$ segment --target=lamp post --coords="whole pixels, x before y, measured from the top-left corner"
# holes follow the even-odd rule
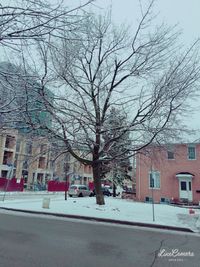
[[[67,189],[69,177],[70,176],[66,175],[65,188],[65,200],[67,200]]]
[[[12,176],[14,165],[12,164],[7,164],[8,167],[10,167],[9,172],[8,170],[6,185],[4,192],[4,193],[2,201],[6,200],[5,199],[6,194],[9,184],[10,180]]]
[[[150,180],[150,184],[152,191],[151,189],[152,193],[151,191],[152,195],[152,209],[153,221],[155,221],[155,217],[154,202],[154,193],[153,195],[154,191],[154,180],[155,182],[154,177],[155,179],[153,170],[152,165],[152,158],[151,160],[151,167]]]
[[[67,190],[68,192],[67,187],[69,186],[70,176],[71,174],[72,176],[73,172],[68,172],[70,173],[66,173],[65,187],[65,200],[67,200]]]
[[[152,188],[152,209],[153,221],[155,221],[155,217],[154,204],[154,197],[153,192],[154,188],[153,190],[154,186],[154,182],[153,175],[155,174],[151,173],[150,176],[151,174]]]

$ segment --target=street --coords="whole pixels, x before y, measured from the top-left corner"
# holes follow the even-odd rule
[[[15,213],[11,214],[1,211],[0,216],[0,266],[5,267],[60,267],[93,266],[97,267],[101,266],[105,267],[114,266],[124,267],[171,266],[189,266],[198,267],[200,262],[199,243],[199,236],[190,234],[183,233],[161,232],[153,230],[107,224],[78,221],[48,217],[26,216],[16,215]],[[174,257],[164,256],[163,249],[167,252],[171,252],[174,248],[183,253],[189,252],[193,254],[189,256]],[[157,254],[162,251],[161,256]]]

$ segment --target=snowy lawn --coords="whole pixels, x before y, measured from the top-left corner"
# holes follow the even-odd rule
[[[88,216],[100,218],[114,219],[135,222],[139,222],[157,224],[172,226],[184,227],[189,228],[196,232],[199,232],[199,227],[197,227],[199,220],[200,210],[196,209],[194,215],[189,215],[189,208],[181,208],[168,205],[158,204],[154,204],[155,216],[155,222],[153,222],[152,209],[152,204],[142,203],[138,202],[134,202],[130,200],[126,200],[118,198],[115,199],[111,197],[105,197],[106,204],[104,206],[100,206],[95,203],[96,199],[94,197],[72,198],[68,198],[66,202],[64,199],[64,195],[58,194],[51,194],[43,196],[39,196],[39,194],[37,199],[31,195],[27,198],[23,199],[21,194],[19,198],[14,198],[10,200],[0,201],[0,207],[14,208],[18,209],[27,210],[47,212],[54,213],[61,213],[66,214]],[[49,209],[42,208],[42,202],[45,197],[50,197],[50,205]]]

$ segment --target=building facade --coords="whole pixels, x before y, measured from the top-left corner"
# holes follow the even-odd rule
[[[153,201],[159,203],[170,202],[190,202],[196,204],[198,204],[200,200],[200,144],[176,144],[169,147],[152,146],[138,154],[136,160],[136,170],[135,174],[136,184],[136,199],[140,201]]]
[[[15,178],[19,179],[23,178],[25,182],[25,187],[29,189],[34,189],[34,186],[41,185],[46,185],[49,180],[54,180],[65,181],[67,178],[70,184],[82,184],[87,185],[93,181],[92,166],[82,164],[75,159],[68,153],[62,154],[56,158],[54,152],[54,148],[48,140],[41,136],[37,136],[31,137],[24,133],[20,132],[16,129],[7,129],[5,130],[1,130],[0,135],[0,178]]]
[[[66,154],[61,154],[54,162],[53,168],[54,170],[54,179],[65,180],[67,179],[70,184],[82,184],[87,185],[92,182],[93,182],[93,175],[92,168],[91,166],[82,164],[68,153],[64,153]],[[77,150],[76,153],[78,153]]]
[[[15,129],[7,129],[5,130],[1,130],[0,135],[0,177],[5,178],[15,178],[19,179],[23,178],[25,182],[25,186],[29,188],[32,185],[37,183],[44,184],[53,177],[53,171],[51,167],[50,154],[50,145],[44,138],[38,137],[31,138]]]

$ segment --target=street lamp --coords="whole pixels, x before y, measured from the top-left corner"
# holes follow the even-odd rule
[[[6,200],[5,199],[6,194],[9,184],[10,180],[12,177],[14,165],[10,163],[6,165],[9,167],[8,173],[6,179],[7,177],[6,182],[6,186],[4,192],[3,198],[2,201]]]
[[[152,209],[153,221],[155,221],[155,217],[154,204],[154,197],[153,193],[154,187],[154,171],[153,173],[152,169],[151,167],[150,179],[150,183],[152,190]]]
[[[65,187],[65,200],[67,200],[67,190],[68,192],[67,188],[69,185],[70,175],[75,174],[73,172],[70,172],[66,173]]]

